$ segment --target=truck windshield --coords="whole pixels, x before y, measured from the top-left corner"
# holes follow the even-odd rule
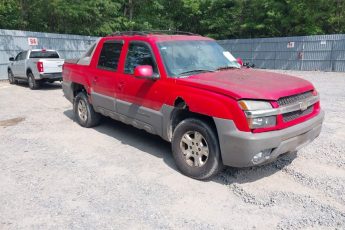
[[[180,77],[187,76],[193,74],[205,72],[212,72],[217,70],[235,68],[240,68],[240,66],[235,59],[230,53],[226,51],[219,45],[215,41],[205,40],[189,40],[187,41],[170,41],[158,42],[158,47],[164,63],[166,69],[169,76],[174,77]]]
[[[59,56],[57,52],[55,51],[32,51],[30,54],[30,58],[59,58]]]

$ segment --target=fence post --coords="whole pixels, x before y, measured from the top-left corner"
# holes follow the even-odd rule
[[[302,53],[301,61],[300,70],[303,71],[303,69],[304,65],[303,67],[304,61],[304,47],[305,45],[304,40],[303,38],[302,45],[302,49],[301,53]]]
[[[254,41],[255,40],[251,39],[251,63],[254,64],[254,50],[253,49],[254,45]]]
[[[333,73],[334,69],[333,56],[334,43],[334,40],[332,40],[331,48],[330,57],[330,69]]]
[[[273,64],[274,62],[274,69],[276,69],[276,65],[277,55],[277,46],[278,42],[275,42],[275,50]]]

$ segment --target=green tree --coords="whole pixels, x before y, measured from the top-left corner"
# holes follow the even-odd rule
[[[218,39],[283,36],[305,35],[339,33],[345,33],[345,0],[207,0],[83,0],[0,0],[0,28],[76,34],[102,36],[114,31],[127,30],[179,30],[192,32],[213,37]]]

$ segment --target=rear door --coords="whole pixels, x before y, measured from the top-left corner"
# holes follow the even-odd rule
[[[91,91],[92,103],[97,110],[101,109],[111,111],[115,111],[115,91],[116,83],[118,75],[118,66],[123,45],[123,41],[119,40],[108,40],[101,44],[102,48],[99,55],[97,64],[95,68],[90,68],[90,73],[91,86],[92,90]]]

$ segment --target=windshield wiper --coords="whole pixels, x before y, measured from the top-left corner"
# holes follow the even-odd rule
[[[221,70],[232,69],[238,69],[238,67],[232,66],[223,66],[221,67],[220,67],[216,69],[217,71]]]
[[[192,70],[183,72],[178,74],[178,76],[184,75],[186,74],[197,73],[210,72],[214,72],[214,70],[204,69],[195,69],[197,70]]]

